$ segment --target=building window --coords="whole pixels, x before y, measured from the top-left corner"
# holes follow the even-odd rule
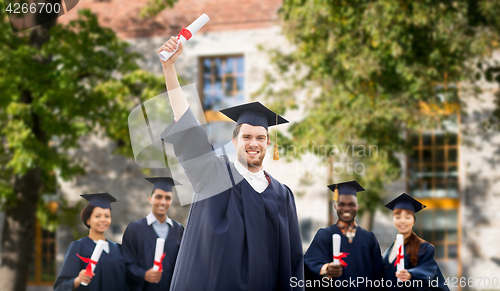
[[[410,193],[417,198],[458,198],[458,133],[448,130],[433,130],[411,135],[411,142],[413,146],[413,151],[409,158],[409,178],[408,183]]]
[[[29,272],[28,285],[50,286],[54,284],[56,277],[56,241],[55,232],[51,232],[42,228],[37,221],[35,236],[35,242],[32,256],[30,261]]]
[[[201,83],[203,87],[201,91],[202,93],[203,107],[204,111],[209,111],[216,112],[221,109],[237,105],[244,103],[244,87],[245,83],[244,74],[244,60],[243,56],[220,56],[218,57],[209,57],[201,58]],[[210,121],[208,117],[207,121]]]
[[[444,277],[459,277],[461,273],[459,259],[460,232],[459,209],[459,151],[460,137],[458,129],[460,118],[457,102],[458,98],[458,86],[436,86],[436,97],[443,106],[438,108],[420,104],[424,114],[432,114],[438,111],[445,117],[437,128],[408,133],[408,137],[413,150],[407,157],[407,191],[428,207],[417,215],[414,230],[417,235],[435,246],[435,258],[440,267]]]

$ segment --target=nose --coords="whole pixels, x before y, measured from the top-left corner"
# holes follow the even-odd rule
[[[257,147],[258,145],[257,140],[254,138],[252,138],[249,143],[249,146],[253,147]]]

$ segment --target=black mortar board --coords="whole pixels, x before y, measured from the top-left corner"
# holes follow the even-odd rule
[[[85,194],[79,195],[90,202],[88,203],[96,207],[100,207],[106,209],[111,209],[111,208],[110,204],[113,202],[117,202],[118,200],[114,197],[108,193],[97,193],[93,194]]]
[[[249,103],[228,108],[219,111],[237,123],[237,125],[245,123],[250,125],[257,126],[263,126],[267,131],[268,127],[285,123],[288,123],[288,121],[279,115],[278,115],[266,107],[260,102],[256,101],[256,102]]]
[[[403,193],[397,197],[390,202],[385,205],[385,207],[393,211],[398,208],[412,211],[412,212],[416,213],[424,209],[426,206],[406,193]]]
[[[328,188],[333,192],[337,194],[334,196],[334,200],[338,200],[338,195],[349,195],[353,195],[357,197],[357,192],[364,191],[365,191],[358,182],[354,180],[355,181],[351,181],[334,184],[329,185]],[[338,194],[337,193],[335,190],[337,190]]]
[[[160,189],[167,192],[172,192],[172,187],[176,185],[183,185],[179,182],[174,180],[173,178],[169,177],[151,177],[147,178],[144,178],[148,181],[153,184],[153,191],[156,189]]]

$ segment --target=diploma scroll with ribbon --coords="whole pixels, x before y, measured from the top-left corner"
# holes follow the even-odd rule
[[[344,253],[340,252],[341,244],[341,239],[340,235],[336,234],[332,234],[333,254],[333,264],[336,265],[342,265],[343,267],[347,267],[347,263],[344,261],[342,259],[347,257],[348,253]]]
[[[341,239],[340,235],[336,234],[333,234],[332,236],[333,250],[333,254],[334,258],[333,263],[337,265],[341,264],[340,263],[340,260],[335,258],[340,256],[340,251]]]
[[[196,32],[200,29],[210,20],[208,16],[205,14],[203,14],[198,18],[186,28],[183,28],[179,33],[177,37],[180,42],[184,45]],[[165,51],[160,52],[160,58],[163,62],[167,60],[174,54],[177,49],[173,52],[169,52]]]
[[[157,238],[156,242],[155,253],[153,270],[156,271],[161,271],[162,269],[162,262],[165,256],[164,252],[165,239],[159,238]]]
[[[397,234],[396,243],[395,248],[396,246],[397,252],[397,256],[394,265],[397,266],[397,272],[399,272],[404,269],[405,269],[404,254],[404,236],[401,234]],[[402,281],[399,279],[398,277],[398,281]]]
[[[88,264],[86,268],[86,270],[85,275],[90,277],[91,279],[93,276],[93,274],[96,266],[99,260],[103,250],[106,244],[106,242],[102,240],[98,240],[98,241],[91,256],[91,258],[84,258],[77,254],[78,257],[83,261]],[[81,285],[85,286],[89,285],[87,283],[83,282],[82,281]]]

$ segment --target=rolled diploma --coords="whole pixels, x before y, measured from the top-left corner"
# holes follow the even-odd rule
[[[94,261],[98,262],[102,253],[103,250],[106,243],[106,242],[102,240],[98,240],[98,241],[91,256],[91,260]],[[94,272],[96,265],[92,264],[91,263],[92,271],[93,272]],[[82,281],[81,285],[85,286],[89,285],[87,283],[83,282]]]
[[[338,257],[340,255],[340,251],[341,241],[340,235],[336,234],[335,233],[332,237],[333,249],[333,253],[335,257]],[[340,263],[339,259],[334,259],[333,263],[339,265],[340,265]]]
[[[160,261],[163,254],[164,249],[165,239],[159,238],[158,237],[156,241],[155,254],[154,261],[160,262],[158,261]],[[160,266],[154,265],[153,268],[154,271],[158,271]]]
[[[401,254],[404,255],[404,236],[401,234],[397,234],[396,242],[396,246],[398,251],[398,255],[400,254],[399,252],[399,248],[401,245]],[[403,270],[405,265],[404,258],[402,258],[397,265],[397,272]],[[399,279],[398,277],[398,281],[402,281]]]
[[[191,36],[195,36],[193,35],[200,29],[210,20],[208,16],[205,14],[203,14],[198,18],[185,29],[189,30],[191,32]],[[177,50],[177,48],[174,52],[170,52],[164,51],[160,52],[160,58],[163,62],[164,61],[168,60]],[[188,40],[185,39],[184,36],[180,35],[181,36],[178,36],[179,41],[184,45]]]

